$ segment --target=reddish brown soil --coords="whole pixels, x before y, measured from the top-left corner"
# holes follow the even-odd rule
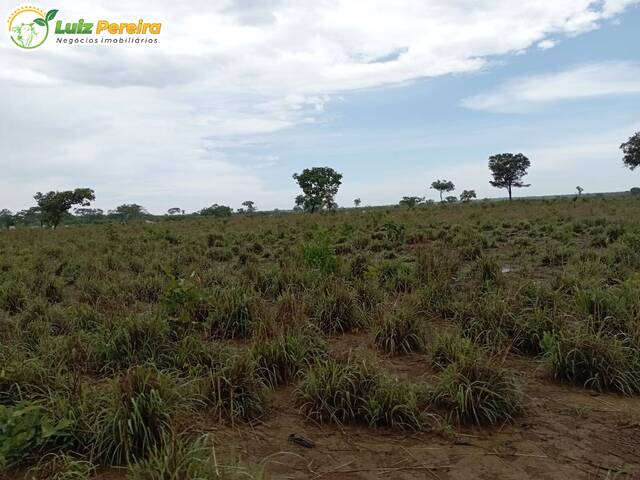
[[[226,451],[232,451],[250,461],[266,465],[273,478],[310,479],[470,479],[592,479],[609,478],[640,479],[640,399],[608,394],[599,394],[571,386],[558,384],[548,378],[539,361],[517,357],[506,361],[518,373],[527,401],[527,412],[514,423],[497,428],[456,429],[450,432],[438,431],[417,434],[368,429],[364,427],[317,425],[300,415],[293,402],[292,388],[280,389],[272,394],[270,413],[262,423],[252,426],[212,427],[218,445]],[[381,359],[388,371],[407,381],[428,379],[431,374],[423,357],[418,355]],[[369,340],[364,336],[350,335],[331,340],[333,354],[347,353],[350,349],[369,349]],[[313,439],[316,448],[306,449],[286,441],[291,432]]]

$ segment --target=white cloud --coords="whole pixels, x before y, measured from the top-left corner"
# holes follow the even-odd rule
[[[547,39],[540,41],[537,45],[539,49],[543,50],[547,50],[552,48],[558,43],[555,41],[550,39]]]
[[[565,100],[580,99],[594,97],[640,93],[640,65],[628,62],[606,62],[577,66],[560,72],[516,78],[511,80],[500,86],[494,91],[465,98],[462,102],[463,106],[473,109],[500,112],[526,112],[542,105]]]
[[[0,203],[16,208],[27,206],[34,190],[86,185],[96,187],[98,198],[113,202],[138,201],[156,212],[177,204],[188,209],[215,202],[239,203],[246,195],[265,199],[264,207],[289,206],[291,200],[271,191],[260,178],[262,170],[233,164],[224,153],[224,146],[248,142],[252,137],[318,121],[331,101],[345,91],[408,82],[419,78],[474,71],[487,67],[488,58],[523,51],[535,45],[549,45],[549,38],[583,33],[620,14],[637,0],[524,0],[516,3],[494,0],[411,0],[358,2],[351,0],[194,0],[190,2],[132,0],[116,3],[103,0],[89,0],[61,7],[57,17],[67,22],[82,18],[106,18],[114,21],[161,20],[164,28],[157,45],[95,46],[57,45],[51,40],[36,51],[26,53],[5,42],[0,44],[0,108],[4,114],[0,137],[0,166],[8,175],[10,187],[0,189]],[[257,157],[247,165],[264,163]]]

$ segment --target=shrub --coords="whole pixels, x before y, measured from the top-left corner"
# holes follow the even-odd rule
[[[254,298],[243,288],[239,286],[232,286],[218,291],[214,298],[212,308],[208,318],[209,324],[210,335],[215,338],[245,338],[250,336],[253,324],[258,314],[257,310],[258,306]]]

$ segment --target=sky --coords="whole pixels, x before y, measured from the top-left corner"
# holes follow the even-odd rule
[[[299,191],[291,175],[308,167],[329,166],[344,174],[337,203],[349,207],[357,197],[366,205],[395,204],[404,195],[439,197],[428,185],[441,177],[455,182],[457,195],[464,189],[474,189],[480,198],[506,195],[489,184],[488,157],[494,153],[521,152],[531,160],[527,187],[514,195],[568,194],[579,185],[587,192],[622,191],[640,184],[639,174],[623,167],[619,145],[640,129],[640,0],[314,0],[275,0],[111,1],[86,0],[38,3],[42,10],[58,9],[57,19],[69,22],[105,19],[111,22],[162,22],[162,30],[154,44],[59,44],[51,35],[41,47],[27,51],[13,45],[6,30],[0,45],[0,207],[16,211],[34,205],[34,192],[89,187],[96,191],[94,206],[107,210],[124,203],[137,203],[158,214],[174,206],[192,212],[215,203],[239,207],[244,200],[254,200],[259,210],[290,209]],[[21,4],[0,0],[0,10],[6,19]]]

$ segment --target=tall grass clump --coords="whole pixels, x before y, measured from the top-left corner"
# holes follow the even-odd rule
[[[228,462],[217,458],[212,438],[207,434],[193,441],[189,441],[183,437],[173,435],[154,448],[147,458],[140,462],[129,466],[127,477],[130,480],[183,480],[191,479],[204,480],[261,480],[266,478],[265,468],[257,466],[240,464],[236,462]]]
[[[373,427],[385,426],[406,430],[419,430],[423,428],[425,419],[423,411],[418,404],[417,395],[411,387],[391,379],[376,367],[368,362],[341,362],[334,359],[329,359],[313,365],[296,391],[297,402],[302,413],[321,423],[360,423]]]
[[[351,331],[359,326],[361,322],[361,318],[354,292],[351,288],[339,281],[330,282],[319,291],[311,301],[312,312],[311,313],[313,320],[320,330],[326,333],[343,333]]]
[[[640,350],[631,346],[628,340],[609,337],[588,332],[562,332],[555,336],[548,335],[544,340],[546,355],[552,372],[555,378],[584,386],[584,387],[601,391],[609,390],[619,392],[626,395],[636,395],[640,393]]]
[[[143,458],[162,443],[165,435],[171,429],[171,419],[178,393],[170,378],[152,367],[134,367],[118,379],[108,397],[103,399],[103,405],[97,406],[97,411],[91,420],[90,427],[93,432],[94,440],[93,445],[95,457],[108,464],[119,465]]]
[[[270,387],[274,387],[287,383],[294,379],[314,362],[326,355],[326,345],[320,332],[315,328],[310,326],[291,332],[287,332],[268,339],[260,338],[254,341],[251,348],[251,355],[256,361],[258,373]]]
[[[397,310],[385,313],[374,328],[374,343],[376,347],[386,353],[393,354],[420,352],[424,350],[426,338],[426,331],[424,325],[424,320],[416,309],[417,308],[405,307]]]
[[[467,356],[449,365],[443,372],[434,392],[433,400],[435,404],[449,410],[451,418],[460,424],[494,425],[508,421],[522,411],[521,394],[510,372],[501,365],[495,361],[490,361],[482,355]]]

